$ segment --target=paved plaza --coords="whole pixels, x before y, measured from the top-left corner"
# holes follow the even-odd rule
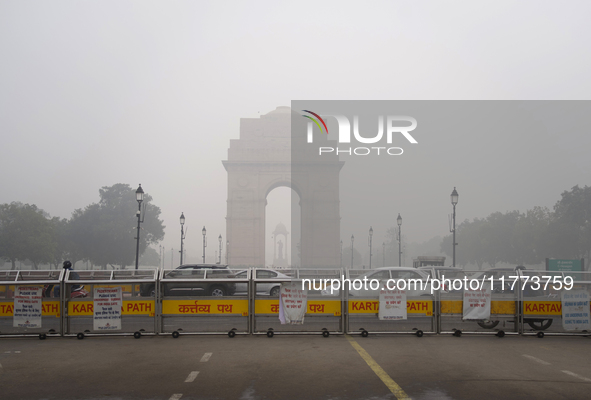
[[[403,335],[331,336],[327,338],[317,335],[236,336],[236,337],[200,335],[175,338],[169,336],[133,338],[129,337],[90,337],[83,340],[72,338],[49,338],[44,341],[32,338],[0,339],[0,399],[162,399],[238,399],[375,399],[588,399],[591,388],[590,337],[517,337],[425,335],[421,338]]]

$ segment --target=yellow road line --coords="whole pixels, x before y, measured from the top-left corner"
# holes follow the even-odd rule
[[[389,376],[369,354],[349,335],[345,335],[350,344],[351,344],[363,359],[374,372],[382,381],[395,396],[398,400],[410,400],[410,398],[398,384]]]

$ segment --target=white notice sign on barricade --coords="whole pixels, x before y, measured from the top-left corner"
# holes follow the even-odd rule
[[[561,293],[562,312],[562,325],[565,330],[591,330],[590,309],[589,303],[590,299],[588,291],[582,290],[576,290],[566,291],[566,290]]]
[[[14,298],[13,327],[24,328],[42,328],[42,288],[37,286],[16,286]]]
[[[489,282],[484,282],[481,287],[474,290],[468,287],[464,288],[463,303],[463,320],[486,320],[490,318],[491,312],[491,288]]]
[[[407,307],[406,290],[394,289],[389,289],[386,287],[382,287],[379,296],[379,312],[378,314],[379,320],[407,320]]]
[[[302,289],[301,283],[297,282],[291,283],[282,283],[280,291],[279,318],[282,324],[303,324],[305,315],[307,308],[307,289]]]
[[[122,287],[117,287],[115,288],[94,288],[94,306],[93,329],[97,331],[102,331],[121,330],[122,297]]]

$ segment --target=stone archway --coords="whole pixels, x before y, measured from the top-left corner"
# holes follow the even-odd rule
[[[303,162],[304,157],[299,157],[292,148],[291,122],[292,114],[290,107],[277,107],[277,109],[257,118],[242,118],[240,125],[240,138],[231,140],[227,159],[223,164],[228,173],[228,191],[226,225],[228,264],[232,266],[261,267],[265,266],[265,211],[267,195],[275,188],[283,186],[290,187],[300,196],[301,221],[292,221],[292,230],[299,229],[300,237],[292,236],[289,250],[292,256],[299,255],[301,268],[340,268],[340,228],[339,173],[344,163],[339,161],[337,157],[324,157],[321,163]],[[320,144],[306,146],[306,153],[312,149]]]

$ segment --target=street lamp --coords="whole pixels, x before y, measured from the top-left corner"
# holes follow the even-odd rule
[[[352,235],[351,238],[351,270],[353,267],[353,263],[354,255],[353,250],[354,252],[354,235]]]
[[[397,223],[399,228],[398,236],[399,246],[399,266],[401,266],[401,253],[402,255],[401,246],[401,231],[402,219],[399,212],[397,219]]]
[[[382,245],[383,247],[383,267],[385,267],[385,243],[384,241]]]
[[[180,260],[180,265],[183,265],[183,242],[185,238],[184,228],[185,220],[184,213],[182,212],[180,217],[181,233],[181,241]]]
[[[369,246],[370,250],[369,259],[369,268],[371,271],[372,259],[372,242],[373,230],[371,226],[370,225],[369,234]]]
[[[206,244],[206,230],[205,225],[202,230],[203,240],[203,257],[202,255],[203,260],[203,264],[205,264],[205,249],[207,245]]]
[[[226,264],[229,265],[228,257],[229,253],[229,243],[231,242],[227,241],[226,242]]]
[[[342,260],[343,243],[342,239],[341,241],[340,239],[340,267],[342,268],[343,265]]]
[[[221,260],[222,246],[222,238],[221,233],[218,238],[219,243],[219,247],[218,264],[221,264]]]
[[[138,209],[137,214],[136,212],[138,222],[137,225],[137,233],[136,237],[137,241],[136,248],[136,258],[135,267],[136,271],[138,269],[139,261],[139,245],[140,233],[141,211],[141,204],[144,199],[144,192],[140,184],[139,183],[139,187],[136,191],[136,199],[138,203]]]
[[[453,265],[451,266],[455,267],[456,265],[456,244],[457,246],[456,239],[456,204],[457,206],[459,196],[457,191],[455,187],[450,196],[451,198],[451,203],[453,207],[453,226],[452,230],[453,234]]]

